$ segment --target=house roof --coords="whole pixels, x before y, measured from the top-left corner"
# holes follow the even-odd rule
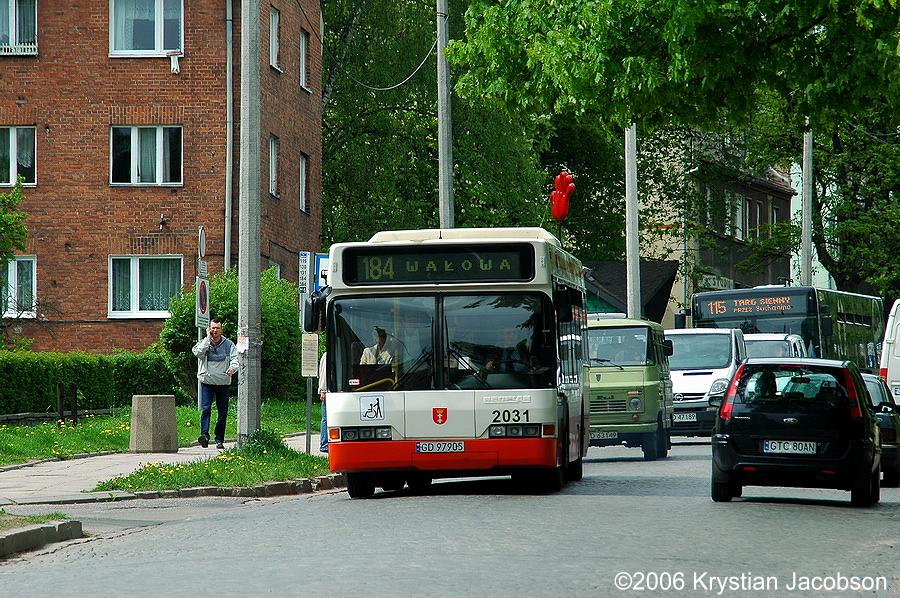
[[[679,264],[678,260],[640,260],[640,291],[643,316],[650,320],[661,322],[667,306]],[[585,274],[588,291],[624,313],[627,308],[627,273],[625,261],[587,261],[582,263],[588,270]]]

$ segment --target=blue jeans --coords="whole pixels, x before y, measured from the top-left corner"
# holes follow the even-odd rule
[[[209,430],[211,415],[211,409],[213,398],[215,398],[217,413],[217,418],[215,428],[215,441],[223,444],[226,425],[230,385],[209,385],[201,382],[201,435],[209,436]]]
[[[327,425],[326,404],[324,400],[322,403],[321,417],[320,434],[320,451],[328,453],[328,440]]]

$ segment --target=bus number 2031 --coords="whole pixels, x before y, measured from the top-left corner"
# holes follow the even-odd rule
[[[529,411],[527,410],[522,411],[518,410],[494,410],[492,412],[493,418],[492,423],[508,423],[529,422]]]

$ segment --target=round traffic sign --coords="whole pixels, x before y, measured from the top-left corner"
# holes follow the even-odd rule
[[[207,281],[204,279],[200,279],[198,286],[198,305],[199,311],[201,316],[206,315],[208,311],[208,296]]]
[[[204,258],[206,254],[206,241],[205,226],[201,225],[198,232],[198,251],[200,259]]]

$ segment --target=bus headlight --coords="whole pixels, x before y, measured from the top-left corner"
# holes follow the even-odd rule
[[[375,429],[376,431],[376,437],[379,439],[385,439],[390,440],[392,437],[392,432],[390,427],[380,427]]]
[[[506,436],[506,430],[505,426],[499,425],[493,425],[495,426],[490,426],[489,431],[489,437],[502,437]]]
[[[629,400],[629,404],[631,411],[642,411],[642,400],[636,397]]]

